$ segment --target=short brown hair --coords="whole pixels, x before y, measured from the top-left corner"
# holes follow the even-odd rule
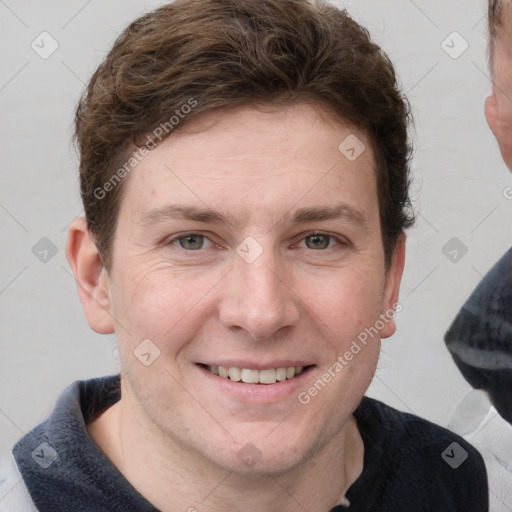
[[[306,102],[323,107],[323,111],[364,131],[369,137],[375,153],[382,237],[387,264],[400,234],[414,222],[409,197],[409,162],[411,150],[407,131],[410,119],[410,109],[398,86],[393,66],[386,55],[370,39],[368,32],[351,18],[346,12],[324,2],[303,0],[177,0],[137,19],[125,29],[92,77],[78,105],[75,123],[75,135],[80,155],[81,194],[87,221],[105,265],[110,268],[110,254],[123,187],[122,178],[129,172],[126,163],[133,151],[153,139],[147,136],[163,125],[168,127],[160,140],[173,133],[169,120],[193,100],[195,107],[180,117],[180,128],[202,112],[245,105],[286,104]]]
[[[489,60],[492,66],[494,59],[494,46],[496,41],[499,37],[503,26],[504,16],[511,13],[509,11],[511,4],[511,0],[489,0],[488,9],[488,29],[489,39],[488,46]]]

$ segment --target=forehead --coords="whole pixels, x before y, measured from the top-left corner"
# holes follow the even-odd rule
[[[223,112],[208,113],[193,120],[158,146],[141,162],[130,176],[127,185],[130,206],[142,215],[147,215],[148,209],[165,208],[170,204],[203,206],[213,204],[218,209],[237,211],[241,221],[250,217],[273,218],[274,222],[280,217],[279,206],[284,210],[321,204],[337,204],[340,198],[360,209],[374,210],[377,195],[375,164],[371,146],[365,135],[348,125],[325,116],[314,106],[301,104],[288,107],[261,111],[246,107]]]

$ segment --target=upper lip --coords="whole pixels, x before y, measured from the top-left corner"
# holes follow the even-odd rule
[[[198,364],[212,366],[235,367],[245,369],[259,369],[257,370],[273,369],[283,367],[296,367],[300,366],[304,367],[313,365],[311,362],[302,360],[276,360],[264,363],[263,362],[259,362],[243,360],[216,360],[214,361],[202,362]]]

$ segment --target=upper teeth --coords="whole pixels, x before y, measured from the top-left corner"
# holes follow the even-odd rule
[[[272,384],[278,381],[283,381],[297,376],[303,371],[304,367],[300,366],[294,367],[283,367],[260,370],[254,369],[248,369],[235,367],[215,366],[209,366],[208,368],[213,374],[224,378],[228,378],[233,381],[241,381],[245,383],[262,384]]]

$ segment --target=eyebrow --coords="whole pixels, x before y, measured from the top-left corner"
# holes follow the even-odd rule
[[[230,226],[236,225],[235,219],[231,214],[206,208],[200,208],[192,206],[176,204],[178,205],[167,205],[150,211],[144,214],[140,222],[141,223],[148,226],[175,219],[187,220],[206,223],[219,224],[224,224]]]
[[[361,210],[345,203],[341,203],[333,206],[317,207],[308,207],[299,209],[292,215],[291,222],[295,224],[320,221],[329,220],[340,220],[359,225],[363,225],[367,223],[367,215]],[[289,216],[285,216],[282,220],[283,222],[287,222]]]
[[[193,206],[176,204],[174,205],[168,205],[146,212],[141,218],[140,223],[146,226],[150,226],[163,222],[176,219],[215,224],[223,224],[233,228],[239,224],[236,219],[232,214],[207,208],[200,208]],[[307,223],[330,220],[339,220],[361,226],[367,223],[367,215],[361,210],[346,203],[340,203],[332,206],[308,207],[298,209],[292,214],[289,212],[279,219],[278,224],[285,224],[289,223],[294,224]]]

